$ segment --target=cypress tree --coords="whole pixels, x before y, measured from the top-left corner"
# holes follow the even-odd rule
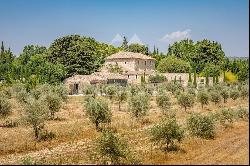
[[[156,53],[155,44],[154,47],[153,53],[155,56]]]
[[[175,75],[174,82],[175,84],[176,82],[176,77]]]
[[[209,82],[208,73],[206,71],[206,76],[205,83],[207,87],[209,86]]]
[[[191,83],[192,83],[192,81],[191,72],[189,70],[189,77],[188,82]]]
[[[196,69],[194,72],[194,80],[193,84],[196,88],[197,87],[196,74]]]
[[[4,51],[4,45],[2,40],[1,47],[1,53],[5,52]]]
[[[224,70],[223,75],[223,82],[226,82],[226,72]]]
[[[158,56],[159,52],[158,47],[156,50],[156,53]]]
[[[215,76],[213,74],[213,86],[215,83]]]
[[[128,51],[128,43],[126,37],[124,35],[122,46],[121,47],[126,51]]]
[[[219,76],[217,74],[215,78],[216,84],[220,83],[219,82]]]

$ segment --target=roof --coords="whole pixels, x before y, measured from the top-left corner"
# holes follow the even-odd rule
[[[115,59],[140,59],[151,60],[155,60],[155,59],[149,56],[143,55],[145,54],[130,52],[126,52],[120,51],[120,52],[113,54],[112,55],[107,57],[106,59],[108,60]]]

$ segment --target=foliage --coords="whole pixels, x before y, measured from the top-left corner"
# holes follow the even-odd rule
[[[194,100],[195,100],[193,95],[185,92],[182,93],[177,97],[178,103],[180,106],[184,107],[184,108],[186,112],[187,107],[192,107],[194,104]]]
[[[115,65],[109,64],[108,69],[109,72],[112,73],[122,73],[123,71],[122,67],[119,66],[117,62]]]
[[[235,100],[240,97],[240,95],[239,91],[235,88],[236,89],[232,89],[230,92],[230,99],[231,97],[234,101]]]
[[[226,71],[228,72],[225,72],[225,78],[226,82],[233,82],[237,81],[237,75],[234,74],[230,71]]]
[[[242,87],[240,91],[240,94],[242,97],[244,99],[249,96],[249,87],[246,85],[242,86]]]
[[[241,107],[237,109],[236,114],[239,119],[248,120],[249,120],[249,109],[247,108],[243,108]]]
[[[47,104],[49,111],[51,120],[52,119],[54,119],[54,114],[57,112],[59,112],[62,105],[62,99],[58,94],[50,92],[50,93],[45,94],[42,98],[46,103]]]
[[[120,112],[121,110],[121,103],[127,100],[128,93],[127,92],[125,88],[121,87],[119,87],[117,93],[116,94],[116,98],[118,102],[118,108]]]
[[[163,112],[164,112],[168,111],[171,107],[171,105],[170,96],[165,92],[164,92],[160,93],[160,94],[156,96],[156,102],[158,106],[159,107],[161,108]]]
[[[90,84],[84,84],[83,86],[83,90],[82,91],[84,95],[89,95],[94,98],[97,96],[97,92],[96,87]]]
[[[158,74],[154,75],[151,75],[148,77],[148,81],[151,83],[161,83],[166,81],[167,80],[165,76],[163,75]]]
[[[210,100],[216,104],[218,104],[221,100],[221,95],[216,91],[214,90],[209,93],[210,95]]]
[[[228,108],[230,109],[223,108],[225,109],[222,109],[217,113],[218,119],[220,123],[221,124],[226,127],[228,127],[233,123],[235,116],[235,114],[232,109]]]
[[[189,71],[190,69],[190,64],[187,62],[181,59],[177,58],[174,56],[166,56],[168,57],[164,58],[160,61],[158,67],[157,65],[157,70],[162,73],[168,72],[171,73],[185,73]]]
[[[102,123],[109,123],[111,122],[111,118],[112,114],[107,102],[101,99],[96,99],[92,97],[89,97],[86,101],[85,105],[86,113],[89,118],[95,125],[97,130],[99,130],[99,124]]]
[[[203,115],[199,113],[192,113],[187,119],[187,128],[188,130],[191,134],[192,135],[207,139],[209,139],[214,138],[215,134],[215,123],[212,117],[212,116],[207,115]]]
[[[197,98],[200,103],[201,103],[202,107],[202,110],[204,105],[208,105],[209,101],[209,97],[208,93],[204,90],[200,90],[202,91],[198,91],[198,93]]]
[[[11,109],[11,104],[8,99],[2,96],[0,96],[0,118],[3,117],[5,118],[6,117],[11,114],[12,110]]]
[[[214,65],[214,64],[209,63],[205,66],[204,71],[209,77],[217,76],[220,75],[220,67],[218,65]]]
[[[139,93],[135,95],[134,95],[129,98],[129,108],[132,114],[135,118],[140,118],[144,116],[145,116],[149,109],[149,96],[147,94],[143,93]]]
[[[117,86],[115,85],[109,84],[111,85],[106,86],[105,91],[106,94],[109,98],[111,100],[114,98],[117,92]]]
[[[154,126],[150,129],[151,141],[155,142],[157,144],[161,146],[159,147],[165,146],[164,149],[167,150],[172,150],[169,148],[173,148],[175,144],[176,141],[180,142],[183,140],[184,136],[184,131],[180,125],[178,125],[178,124],[175,117],[171,117],[173,118],[167,118],[162,120],[161,123]]]
[[[25,105],[24,111],[24,115],[23,115],[26,122],[31,126],[32,126],[34,133],[36,139],[39,140],[40,134],[44,127],[44,124],[45,122],[48,118],[48,107],[46,103],[44,103],[44,101],[40,99],[38,100],[35,99],[30,97]]]
[[[57,84],[59,85],[56,85],[52,87],[52,91],[58,95],[60,95],[58,96],[62,98],[61,99],[65,102],[67,102],[68,98],[68,92],[65,86],[66,85],[61,84]]]
[[[134,44],[130,44],[128,47],[128,51],[136,53],[141,53],[145,55],[147,55],[147,47],[145,45],[141,45],[136,43]]]
[[[220,93],[224,101],[224,103],[226,103],[228,98],[229,98],[229,89],[228,88],[224,86],[222,90],[221,89]]]
[[[116,164],[114,165],[120,164],[124,164],[129,163],[129,152],[127,143],[123,140],[118,137],[119,136],[115,134],[109,130],[105,130],[104,132],[103,130],[101,137],[100,136],[97,140],[97,144],[96,148],[97,152],[100,156],[102,160],[102,164],[108,164],[108,162],[111,162],[111,164]]]

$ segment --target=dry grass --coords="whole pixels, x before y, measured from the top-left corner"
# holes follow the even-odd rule
[[[113,114],[111,126],[117,133],[127,139],[130,146],[136,153],[139,159],[141,159],[143,164],[248,164],[248,122],[240,121],[234,123],[233,128],[223,129],[218,127],[216,136],[214,140],[208,140],[186,137],[180,145],[181,151],[165,153],[152,146],[148,136],[147,129],[159,121],[162,116],[161,111],[157,108],[154,97],[150,100],[151,105],[149,113],[143,120],[138,121],[132,118],[128,111],[127,104],[122,104],[122,111],[118,112],[118,106],[116,102],[110,102]],[[0,164],[19,164],[23,158],[29,156],[36,160],[51,164],[88,164],[93,163],[89,158],[94,140],[100,133],[96,132],[93,124],[88,119],[84,113],[83,101],[83,97],[79,96],[72,96],[67,104],[64,105],[61,111],[56,115],[62,120],[54,121],[50,121],[46,123],[47,129],[55,133],[57,137],[50,141],[46,141],[37,143],[34,139],[31,127],[21,125],[15,128],[0,128]],[[189,111],[206,113],[215,111],[223,107],[235,107],[237,106],[248,107],[248,100],[243,101],[239,99],[235,101],[230,100],[225,104],[215,105],[211,103],[202,110],[201,105],[197,103],[194,107],[188,110]],[[173,107],[177,114],[177,118],[180,123],[185,123],[185,119],[187,115],[181,107],[176,104]],[[19,104],[12,100],[14,112],[9,119],[18,119],[22,110]],[[0,119],[0,124],[4,121]],[[172,102],[176,103],[175,98]]]

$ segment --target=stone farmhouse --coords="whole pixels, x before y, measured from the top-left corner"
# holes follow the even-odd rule
[[[156,75],[155,66],[155,59],[151,57],[144,55],[140,53],[126,52],[121,51],[110,56],[106,58],[106,60],[103,66],[99,72],[96,72],[90,75],[75,75],[64,80],[64,84],[66,85],[68,89],[70,94],[78,94],[82,92],[82,88],[84,84],[112,84],[117,83],[122,85],[133,84],[137,84],[141,82],[141,77],[145,77],[145,80],[147,80],[149,75]],[[181,82],[185,87],[188,83],[188,73],[162,73],[169,81],[175,79]],[[197,84],[204,82],[205,78],[197,77]],[[120,69],[117,71],[111,71],[112,68]],[[209,78],[210,85],[213,78]]]

